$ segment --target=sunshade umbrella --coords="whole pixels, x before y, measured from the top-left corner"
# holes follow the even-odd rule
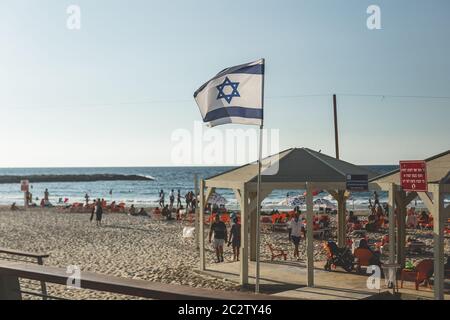
[[[208,201],[209,204],[221,206],[219,205],[225,205],[227,202],[227,200],[222,196],[216,193],[213,193],[210,197]]]

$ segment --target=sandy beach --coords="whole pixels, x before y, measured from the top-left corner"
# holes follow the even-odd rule
[[[183,224],[176,222],[157,221],[149,218],[130,216],[123,214],[104,214],[104,227],[99,228],[89,221],[90,214],[59,213],[54,209],[33,209],[26,211],[11,211],[4,207],[0,212],[0,246],[18,250],[50,253],[50,258],[46,259],[45,264],[65,268],[70,265],[79,266],[82,271],[88,271],[121,277],[141,279],[160,282],[181,284],[196,287],[231,290],[239,290],[237,285],[197,275],[193,270],[198,264],[198,254],[194,247],[194,239],[182,239]],[[61,286],[50,286],[49,294],[75,299],[99,299],[124,298],[120,296],[83,290],[68,290]]]
[[[195,248],[194,239],[181,237],[183,228],[189,222],[167,221],[145,217],[139,217],[116,213],[104,214],[104,227],[97,228],[94,222],[89,221],[90,214],[57,212],[56,208],[46,209],[36,208],[18,211],[11,211],[4,206],[0,211],[0,246],[18,250],[49,253],[50,257],[44,262],[47,265],[65,268],[70,265],[76,265],[82,270],[121,277],[223,290],[240,290],[238,284],[201,275],[195,270],[198,266],[199,255]],[[84,290],[68,289],[63,286],[49,285],[49,294],[72,299],[116,299],[131,298],[118,295]],[[285,232],[274,232],[269,229],[262,231],[261,260],[270,260],[270,254],[266,245],[269,243],[289,251],[288,260],[295,261],[291,253],[293,247]],[[427,247],[422,254],[409,254],[408,259],[419,259],[425,257],[432,257],[432,233],[428,231],[410,230],[409,234],[426,243]],[[323,240],[315,240],[315,261],[325,260],[325,256],[322,247]],[[207,263],[214,263],[214,256],[211,246],[206,243],[206,255]],[[225,263],[232,261],[232,248],[226,248]],[[301,241],[300,253],[302,261],[305,257],[305,242]],[[382,234],[372,233],[368,236],[374,239],[381,238]],[[449,254],[450,240],[446,238],[446,254]],[[335,224],[335,217],[331,216],[332,228]]]

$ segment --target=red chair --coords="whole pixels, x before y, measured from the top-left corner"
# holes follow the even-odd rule
[[[279,218],[279,214],[273,214],[272,217],[272,224],[275,224]]]
[[[271,261],[272,261],[276,258],[284,258],[284,260],[287,260],[287,254],[284,249],[275,248],[270,244],[267,245],[271,253]]]
[[[409,280],[415,282],[415,289],[419,291],[419,286],[423,281],[429,287],[431,288],[430,283],[430,278],[433,274],[434,267],[434,263],[432,259],[424,259],[417,263],[414,269],[410,270],[411,269],[403,269],[401,273],[401,288],[403,288],[403,284],[404,280]]]

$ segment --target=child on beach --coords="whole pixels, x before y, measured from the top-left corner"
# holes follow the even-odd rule
[[[214,234],[214,241],[213,246],[216,252],[217,260],[218,263],[224,261],[223,254],[223,249],[225,242],[227,238],[227,228],[224,222],[220,220],[220,216],[216,214],[215,219],[215,220],[211,225],[211,226],[209,234],[209,243],[211,243],[212,237]]]
[[[228,242],[228,247],[231,243],[232,244],[233,254],[233,261],[239,261],[240,245],[241,226],[240,225],[236,216],[234,216],[232,220],[233,224],[230,231],[230,236]]]

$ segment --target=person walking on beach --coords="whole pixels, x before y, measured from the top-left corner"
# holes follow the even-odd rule
[[[164,192],[161,188],[159,195],[159,206],[162,208],[164,208],[164,200],[165,194],[164,196]]]
[[[49,202],[49,193],[48,189],[45,189],[44,196],[44,200],[46,204]]]
[[[289,238],[293,243],[294,245],[294,255],[298,260],[299,258],[299,246],[301,235],[303,223],[300,219],[300,213],[298,210],[295,214],[294,218],[291,219],[288,224]]]
[[[214,235],[214,241],[213,246],[216,252],[217,260],[218,263],[224,261],[223,254],[223,249],[225,242],[227,238],[227,228],[224,222],[220,220],[220,216],[216,214],[215,219],[215,220],[211,225],[211,226],[209,234],[209,243],[211,243],[212,236]]]
[[[181,196],[180,189],[178,189],[177,192],[177,208],[180,208],[182,205],[181,200]]]
[[[101,225],[102,218],[103,212],[102,202],[98,199],[95,207],[95,211],[96,221],[97,227],[100,227]]]
[[[185,195],[186,209],[188,210],[190,206],[190,192],[187,192]]]
[[[172,210],[174,202],[175,199],[174,190],[172,189],[169,194],[170,207]]]
[[[85,199],[86,207],[89,203],[89,196],[87,192],[85,195]]]
[[[233,224],[230,231],[230,236],[228,242],[228,247],[231,243],[232,246],[233,254],[233,261],[239,261],[240,245],[241,226],[240,225],[236,216],[232,217]]]

